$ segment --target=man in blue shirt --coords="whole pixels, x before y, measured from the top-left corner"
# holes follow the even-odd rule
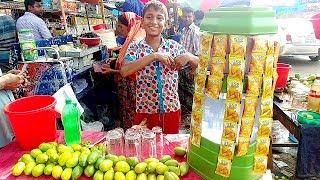
[[[35,39],[45,39],[52,38],[52,36],[45,22],[40,18],[37,16],[41,16],[43,12],[43,9],[41,4],[41,0],[25,0],[24,4],[25,4],[26,11],[24,15],[17,20],[17,24],[16,25],[18,32],[22,29],[28,29],[32,30],[33,36],[34,34]]]

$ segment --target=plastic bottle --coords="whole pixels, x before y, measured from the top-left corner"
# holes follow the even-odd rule
[[[66,99],[64,108],[63,109],[62,114],[62,118],[64,129],[65,141],[67,145],[78,144],[82,143],[81,142],[80,122],[80,113],[77,107],[72,103],[71,99]]]
[[[32,61],[37,59],[38,57],[38,52],[36,48],[35,38],[34,37],[31,30],[29,29],[21,29],[18,34],[19,42],[21,49],[24,60],[28,61]]]
[[[308,102],[307,109],[311,111],[318,112],[320,111],[320,77],[317,77],[312,86],[311,87],[308,97]]]

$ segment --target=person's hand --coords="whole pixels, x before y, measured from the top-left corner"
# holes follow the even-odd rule
[[[188,59],[185,55],[181,55],[177,57],[176,57],[173,62],[172,67],[172,68],[176,70],[181,70],[189,61],[189,57]]]
[[[157,60],[161,62],[166,65],[171,66],[172,62],[173,62],[173,58],[169,55],[162,53],[156,52],[154,53],[155,59],[156,60]]]
[[[119,71],[120,70],[115,70],[111,68],[110,69],[110,64],[108,63],[103,64],[101,66],[101,71],[102,69],[101,73],[104,74],[118,73]]]
[[[23,75],[19,75],[8,73],[10,74],[7,74],[1,77],[0,82],[4,90],[14,90],[16,89],[25,82],[25,79]]]

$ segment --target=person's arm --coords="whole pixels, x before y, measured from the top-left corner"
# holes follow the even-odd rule
[[[192,70],[195,70],[197,68],[199,59],[198,57],[190,53],[184,53],[184,54],[177,56],[174,60],[174,62],[173,67],[178,70],[180,70],[188,64],[191,66]]]
[[[200,32],[196,30],[193,37],[193,43],[194,51],[194,55],[198,56],[199,54],[200,56]]]
[[[172,59],[170,56],[156,52],[156,53],[151,54],[138,59],[139,60],[131,61],[126,61],[126,62],[123,66],[120,71],[120,73],[122,77],[126,77],[142,69],[148,65],[152,62],[156,60],[161,61],[163,64],[170,65],[172,61]]]
[[[21,75],[9,74],[7,74],[0,77],[0,90],[12,90],[17,89],[20,85],[24,83],[24,77]]]
[[[51,32],[49,30],[46,24],[42,19],[39,23],[39,25],[38,29],[40,34],[41,34],[42,38],[47,39],[52,38]]]

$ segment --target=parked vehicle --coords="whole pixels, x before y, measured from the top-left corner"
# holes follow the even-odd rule
[[[281,47],[280,56],[308,55],[311,60],[319,60],[319,56],[320,40],[316,39],[315,35],[311,21],[307,19],[297,18],[291,18],[287,19],[278,19],[279,32]]]

